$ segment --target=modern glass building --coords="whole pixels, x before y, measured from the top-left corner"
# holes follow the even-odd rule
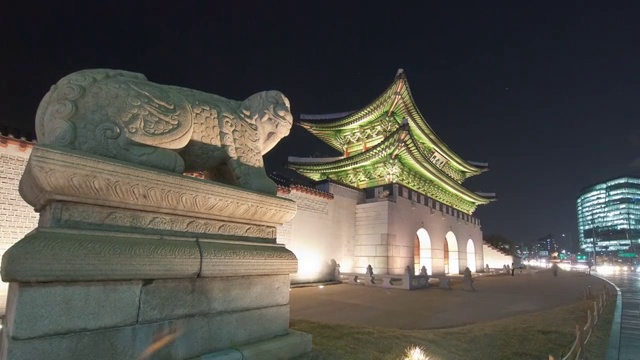
[[[577,201],[577,211],[579,234],[579,243],[581,251],[612,255],[616,253],[621,254],[640,253],[640,178],[630,177],[621,177],[584,188]]]

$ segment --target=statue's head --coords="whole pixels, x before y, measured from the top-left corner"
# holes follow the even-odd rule
[[[253,95],[245,100],[241,105],[241,111],[245,117],[245,119],[257,127],[258,134],[261,145],[262,154],[266,153],[270,150],[283,138],[288,135],[293,123],[293,118],[291,113],[289,100],[279,91],[264,91]]]

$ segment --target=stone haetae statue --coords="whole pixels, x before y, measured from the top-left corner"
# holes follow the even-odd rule
[[[120,70],[93,69],[75,72],[61,79],[46,95],[41,102],[36,115],[36,131],[39,144],[75,150],[177,173],[190,172],[203,172],[207,178],[264,193],[275,194],[276,186],[265,173],[262,156],[276,145],[278,141],[289,134],[293,121],[288,99],[279,91],[264,91],[251,96],[243,101],[230,100],[219,96],[185,88],[156,84],[148,81],[144,75]]]

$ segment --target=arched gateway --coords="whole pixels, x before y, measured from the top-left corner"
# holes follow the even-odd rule
[[[457,274],[460,272],[459,267],[459,256],[457,240],[455,234],[450,230],[445,237],[446,240],[444,244],[444,254],[445,274]]]
[[[424,228],[420,228],[416,233],[416,237],[414,243],[414,268],[416,273],[418,274],[423,266],[427,269],[427,273],[432,276],[432,261],[431,242],[430,237],[428,233]]]
[[[467,266],[472,272],[476,272],[475,245],[472,239],[469,239],[467,243],[466,252],[467,250]]]
[[[370,265],[379,273],[403,274],[408,265],[418,271],[423,266],[430,272],[442,273],[443,269],[443,244],[446,240],[446,273],[460,273],[459,251],[466,251],[464,240],[459,246],[454,232],[475,234],[468,237],[481,238],[478,220],[471,215],[478,206],[494,201],[494,194],[476,192],[464,187],[463,182],[488,170],[488,163],[466,160],[457,154],[438,137],[421,114],[411,94],[406,74],[400,68],[391,84],[372,102],[353,112],[329,114],[301,114],[298,124],[342,155],[331,157],[289,157],[289,167],[317,182],[318,189],[329,191],[339,185],[360,191],[358,195],[347,195],[356,202],[353,234],[345,227],[332,233],[331,237],[341,233],[356,241],[346,240],[336,258],[353,257],[338,262],[353,263],[353,271],[362,272]],[[351,217],[344,206],[350,202],[341,201],[335,207],[345,221]],[[329,204],[307,217],[313,220],[334,208]],[[294,227],[293,236],[304,230]],[[444,229],[452,229],[443,239]],[[341,189],[336,197],[347,193]],[[327,228],[323,225],[313,229]]]

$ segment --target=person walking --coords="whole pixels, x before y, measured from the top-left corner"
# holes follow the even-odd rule
[[[471,272],[469,268],[470,267],[466,267],[464,271],[463,283],[464,283],[465,290],[475,291],[475,289],[473,285],[474,280],[473,280]]]
[[[514,276],[515,268],[514,263],[512,263],[511,266],[511,276]]]

